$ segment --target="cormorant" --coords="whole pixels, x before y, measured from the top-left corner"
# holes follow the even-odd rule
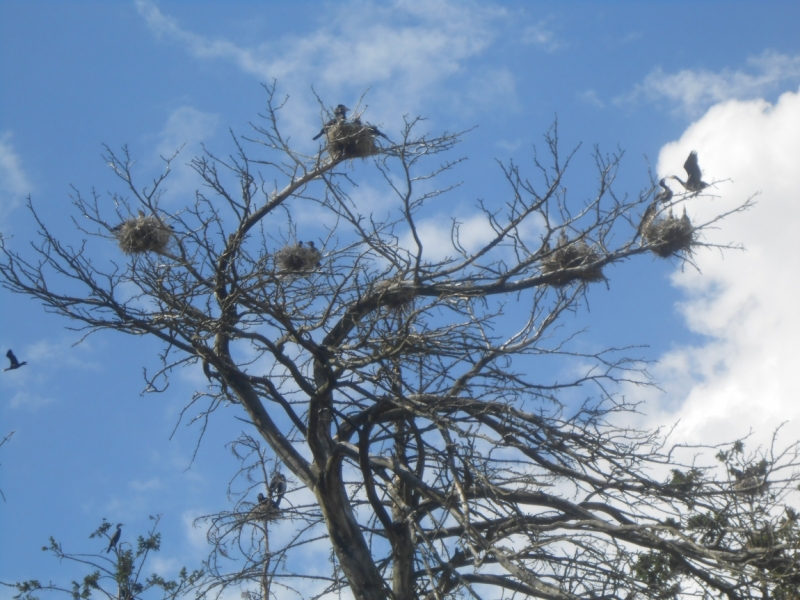
[[[307,243],[310,248],[318,254],[319,254],[319,252],[316,247],[314,241],[308,241]],[[318,260],[315,266],[320,268],[321,264],[322,263]]]
[[[665,204],[671,200],[673,196],[673,192],[666,184],[666,178],[662,178],[659,183],[659,184],[663,189],[657,193],[655,197],[655,201],[665,203]]]
[[[334,118],[330,120],[326,123],[318,134],[311,139],[316,140],[326,133],[329,128],[338,123],[345,121],[347,112],[349,109],[342,104],[338,104],[334,111]]]
[[[6,354],[6,355],[10,362],[10,366],[3,371],[8,371],[17,369],[22,366],[27,364],[27,361],[19,362],[17,358],[14,354],[12,350],[9,349]]]
[[[686,170],[688,177],[685,182],[675,175],[670,177],[680,182],[687,191],[698,193],[710,185],[702,181],[702,173],[698,161],[698,156],[696,151],[692,151],[684,164],[684,169]]]
[[[258,496],[258,504],[260,505],[265,504],[268,500],[264,495],[264,494],[259,492],[257,498]]]
[[[115,533],[111,536],[110,540],[109,545],[106,552],[109,553],[112,549],[116,549],[116,546],[120,539],[121,535],[121,527],[124,525],[118,522]]]
[[[269,492],[275,507],[279,507],[281,500],[287,489],[287,482],[285,476],[279,472],[274,474],[272,480],[269,485]]]

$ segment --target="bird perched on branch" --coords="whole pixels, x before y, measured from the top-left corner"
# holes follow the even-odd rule
[[[12,350],[9,349],[6,354],[6,355],[10,362],[10,366],[3,371],[8,371],[17,369],[27,364],[27,361],[20,362],[14,354]]]
[[[287,489],[287,482],[285,476],[279,472],[274,474],[272,480],[269,485],[269,493],[273,503],[273,504],[277,509]]]
[[[334,118],[328,121],[323,127],[319,133],[312,138],[313,140],[317,140],[327,132],[329,128],[333,126],[346,120],[346,115],[349,109],[342,104],[339,104],[334,110]]]
[[[106,551],[108,554],[112,549],[116,549],[117,543],[119,542],[121,535],[121,527],[124,525],[120,523],[117,524],[115,533],[111,536],[110,540],[109,545]]]
[[[699,166],[697,151],[692,151],[683,165],[688,177],[685,182],[675,175],[670,178],[677,180],[688,191],[698,193],[710,185],[702,181],[702,172]]]
[[[662,178],[659,183],[659,184],[663,189],[658,192],[655,197],[655,202],[661,202],[665,204],[671,200],[673,196],[673,192],[666,184],[666,178]]]

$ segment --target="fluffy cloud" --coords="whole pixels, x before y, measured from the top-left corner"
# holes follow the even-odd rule
[[[20,200],[31,192],[33,188],[22,166],[21,159],[14,149],[12,142],[12,136],[10,132],[5,132],[0,137],[0,223],[7,213],[19,204]]]
[[[800,80],[800,56],[793,57],[780,54],[767,52],[759,56],[749,58],[746,68],[737,70],[725,69],[719,72],[686,69],[675,73],[666,73],[660,67],[648,74],[642,83],[636,85],[632,94],[617,99],[617,103],[643,100],[658,102],[664,100],[686,114],[694,115],[714,104],[732,99],[757,98],[775,90],[781,83]]]
[[[137,0],[137,7],[151,31],[158,36],[178,41],[194,58],[230,61],[242,71],[256,76],[261,82],[277,79],[281,87],[293,96],[294,125],[305,135],[311,132],[311,111],[316,116],[320,109],[310,101],[308,87],[312,81],[317,92],[330,103],[344,100],[350,107],[365,90],[372,87],[367,101],[381,110],[370,110],[369,119],[380,123],[408,113],[413,114],[430,98],[438,96],[447,84],[451,97],[453,78],[466,78],[466,90],[478,86],[492,99],[507,103],[514,92],[510,72],[504,68],[493,69],[490,85],[481,85],[487,74],[477,81],[470,79],[472,69],[466,69],[467,62],[484,52],[496,36],[492,22],[507,15],[503,9],[443,0],[422,3],[408,0],[398,0],[392,3],[360,3],[337,4],[324,26],[300,35],[287,35],[276,41],[246,48],[226,39],[210,39],[182,28],[175,19],[163,13],[150,0]],[[495,93],[498,82],[504,94]]]
[[[689,150],[698,150],[705,181],[722,180],[712,191],[714,198],[694,198],[687,203],[690,217],[696,224],[743,203],[751,194],[760,193],[755,208],[732,216],[707,235],[705,241],[720,244],[742,242],[748,251],[704,251],[697,257],[702,273],[690,268],[674,274],[673,283],[685,292],[685,300],[678,306],[691,330],[705,336],[705,344],[677,349],[663,356],[656,373],[668,392],[654,399],[663,412],[653,417],[660,423],[681,419],[676,434],[683,440],[712,443],[745,435],[752,429],[760,442],[766,442],[774,429],[787,420],[783,441],[800,438],[800,404],[796,398],[797,341],[800,337],[800,312],[797,307],[800,290],[800,270],[795,259],[800,208],[796,190],[800,189],[800,170],[796,165],[800,150],[800,94],[787,92],[773,105],[763,100],[730,101],[714,106],[676,141],[662,148],[657,169],[661,175],[678,173]]]

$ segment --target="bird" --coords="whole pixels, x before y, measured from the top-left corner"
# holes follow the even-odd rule
[[[319,133],[311,139],[316,140],[326,133],[329,128],[338,123],[344,122],[346,119],[346,115],[349,110],[347,107],[340,103],[334,110],[334,118],[328,121],[323,127]]]
[[[315,241],[308,241],[307,243],[310,248],[319,255],[321,255],[320,254],[315,245]],[[317,267],[321,267],[321,263],[318,259],[315,266]]]
[[[666,184],[666,178],[662,178],[659,183],[659,184],[663,189],[658,192],[655,197],[655,201],[665,203],[665,204],[671,200],[673,196],[673,191]]]
[[[121,535],[121,527],[124,525],[118,522],[115,533],[111,536],[110,540],[109,545],[106,551],[108,554],[112,549],[116,549],[116,546],[120,539]]]
[[[264,494],[259,492],[257,498],[258,496],[258,504],[260,505],[265,504],[268,500],[264,495]]]
[[[9,349],[6,354],[6,355],[10,362],[10,366],[3,371],[8,371],[17,369],[27,364],[27,361],[19,362],[17,358],[14,354],[12,350]]]
[[[287,489],[287,482],[285,476],[279,472],[274,474],[272,480],[269,485],[269,492],[273,502],[273,504],[276,508],[280,505],[281,500]]]
[[[691,151],[684,165],[688,177],[685,182],[675,175],[670,178],[677,180],[688,191],[698,193],[710,185],[702,181],[702,172],[699,166],[697,151]]]
[[[385,139],[389,140],[388,136],[381,132],[377,127],[373,126],[369,126],[368,129],[372,135],[383,137]]]

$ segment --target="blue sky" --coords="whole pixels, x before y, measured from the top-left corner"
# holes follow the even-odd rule
[[[128,143],[142,181],[157,174],[159,159],[186,143],[178,163],[185,164],[203,145],[222,154],[231,150],[229,129],[244,135],[266,102],[260,83],[277,80],[279,93],[289,96],[283,127],[299,148],[313,153],[321,116],[314,92],[328,105],[355,105],[366,91],[367,118],[390,134],[400,130],[403,115],[423,115],[431,132],[474,129],[453,155],[470,157],[454,176],[465,183],[429,216],[431,244],[441,232],[439,224],[457,215],[480,238],[475,200],[499,198],[506,192],[496,158],[531,167],[532,150],[557,115],[564,149],[583,143],[569,178],[570,194],[590,195],[596,181],[591,150],[626,150],[617,188],[635,196],[648,185],[646,158],[658,175],[679,174],[688,151],[696,148],[708,179],[722,180],[714,198],[689,205],[692,220],[705,220],[759,192],[758,205],[747,214],[734,216],[708,235],[708,241],[744,243],[748,252],[700,252],[695,259],[702,272],[646,257],[609,271],[610,285],[590,287],[589,306],[568,326],[591,326],[581,342],[591,346],[645,344],[663,392],[624,391],[648,401],[647,425],[681,422],[676,434],[689,441],[717,441],[757,431],[753,441],[766,440],[774,427],[787,420],[782,439],[800,438],[794,376],[799,355],[798,269],[795,257],[800,145],[800,2],[295,2],[1,1],[0,8],[0,229],[12,248],[21,250],[36,233],[24,203],[28,195],[53,229],[74,242],[80,240],[71,221],[70,185],[87,195],[93,187],[103,196],[122,187],[101,158],[103,143],[114,149]],[[225,446],[241,429],[232,412],[219,411],[188,470],[199,430],[181,425],[170,441],[179,411],[203,380],[199,373],[181,373],[163,395],[143,395],[142,368],[157,369],[156,346],[148,340],[100,333],[73,347],[82,335],[32,301],[0,289],[0,349],[13,348],[28,367],[0,376],[0,436],[15,430],[14,439],[0,450],[0,532],[0,580],[57,577],[64,568],[38,550],[51,534],[80,552],[93,549],[87,537],[103,517],[143,533],[149,514],[163,513],[164,569],[195,564],[204,554],[202,534],[188,526],[194,516],[225,507],[227,481],[236,464]],[[177,167],[164,202],[174,211],[191,199],[194,183],[187,168]],[[353,169],[369,196],[374,174],[360,164]],[[308,239],[322,234],[312,215],[301,224]]]

